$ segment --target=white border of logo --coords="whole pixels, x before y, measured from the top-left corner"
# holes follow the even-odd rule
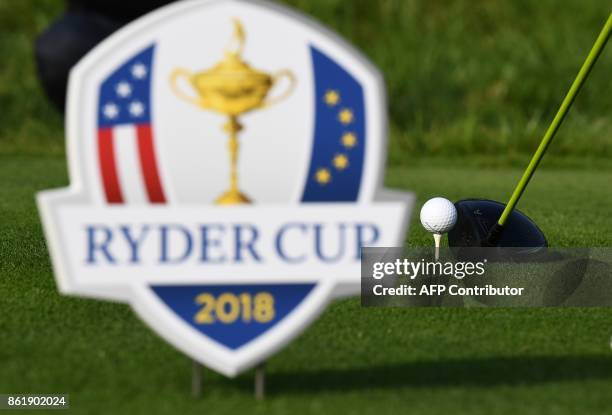
[[[395,212],[396,228],[382,243],[387,246],[402,245],[414,199],[413,194],[382,189],[387,137],[384,84],[381,75],[364,57],[336,35],[307,17],[281,6],[261,1],[231,0],[190,0],[166,6],[128,25],[107,39],[83,59],[71,72],[67,112],[67,154],[69,165],[70,186],[64,189],[40,192],[37,201],[50,251],[57,282],[61,293],[129,303],[140,317],[161,336],[180,350],[225,375],[234,376],[273,354],[302,332],[323,310],[332,299],[359,294],[360,276],[350,279],[340,277],[319,279],[315,288],[297,308],[275,326],[243,348],[233,351],[224,348],[194,330],[165,307],[145,283],[99,284],[80,283],[70,268],[67,258],[71,253],[63,240],[60,210],[65,207],[85,206],[108,209],[131,209],[127,207],[105,207],[98,185],[93,181],[92,166],[85,165],[86,155],[78,138],[88,135],[84,131],[95,123],[89,117],[96,113],[92,97],[97,95],[86,81],[98,68],[100,62],[131,39],[140,36],[144,44],[151,39],[143,34],[158,23],[204,5],[222,2],[266,8],[293,20],[311,33],[317,44],[323,44],[328,53],[356,74],[363,86],[367,111],[367,134],[369,138],[359,199],[354,205],[367,211],[373,203],[387,206]],[[176,214],[176,207],[148,207],[158,211],[166,209],[169,215]],[[338,209],[344,209],[341,204],[323,204]]]

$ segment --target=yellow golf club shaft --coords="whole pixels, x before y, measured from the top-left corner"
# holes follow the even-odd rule
[[[601,32],[561,105],[557,113],[545,134],[537,150],[526,169],[497,223],[500,228],[504,226],[509,216],[518,202],[550,144],[568,112],[577,95],[606,44],[612,31],[612,15],[611,13]]]

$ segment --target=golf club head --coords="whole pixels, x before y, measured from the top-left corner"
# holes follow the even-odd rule
[[[495,201],[480,199],[465,199],[454,203],[457,210],[457,222],[454,228],[448,234],[449,245],[459,257],[467,257],[470,248],[489,246],[488,242],[489,232],[497,222],[506,205]],[[509,217],[507,222],[493,247],[512,248],[503,250],[505,254],[511,253],[512,259],[526,259],[533,256],[547,247],[547,241],[543,233],[531,219],[519,211],[515,209]]]

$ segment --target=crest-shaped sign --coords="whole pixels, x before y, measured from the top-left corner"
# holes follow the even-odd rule
[[[385,95],[381,77],[372,65],[338,37],[302,15],[273,4],[238,0],[202,0],[174,3],[133,22],[100,44],[75,67],[70,75],[67,114],[67,149],[71,187],[40,193],[38,201],[59,289],[62,293],[127,302],[153,330],[184,353],[227,376],[233,376],[267,358],[305,329],[333,298],[360,293],[360,247],[365,246],[395,246],[403,244],[413,196],[381,189],[386,147]]]

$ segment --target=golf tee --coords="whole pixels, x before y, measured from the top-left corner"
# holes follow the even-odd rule
[[[435,233],[433,234],[435,246],[435,260],[436,262],[439,261],[439,256],[441,241],[442,235],[438,233]]]

